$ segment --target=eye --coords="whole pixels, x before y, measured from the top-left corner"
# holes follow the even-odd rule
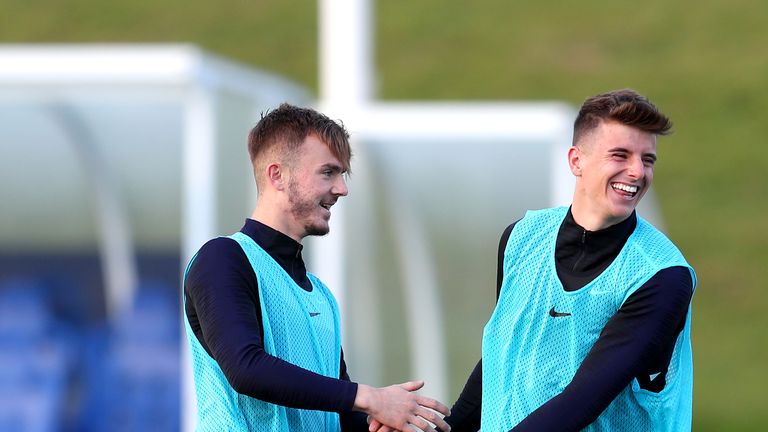
[[[650,167],[654,166],[656,161],[656,159],[652,158],[644,158],[643,161],[645,166]]]
[[[627,159],[627,155],[624,153],[613,153],[612,156],[613,158],[621,160]]]
[[[319,167],[318,173],[322,176],[327,179],[331,179],[338,175],[343,173],[343,170],[339,167],[331,164]]]

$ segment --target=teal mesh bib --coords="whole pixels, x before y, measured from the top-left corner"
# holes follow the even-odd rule
[[[341,347],[339,311],[335,299],[325,285],[313,275],[307,274],[313,286],[312,292],[308,292],[299,287],[271,256],[246,235],[238,232],[230,237],[239,243],[249,259],[257,278],[264,336],[264,348],[267,353],[300,367],[333,378],[339,378]],[[278,432],[299,431],[340,432],[339,414],[324,411],[293,409],[269,403],[238,393],[230,386],[217,362],[209,356],[197,339],[185,317],[187,337],[191,348],[197,403],[197,431],[235,431]]]
[[[659,231],[639,217],[636,228],[615,260],[594,280],[579,290],[571,292],[565,291],[557,275],[554,258],[557,233],[568,209],[563,207],[530,212],[514,226],[505,250],[501,293],[496,307],[484,330],[482,346],[483,377],[482,390],[482,428],[484,432],[508,431],[540,406],[564,390],[607,323],[631,294],[662,269],[674,266],[689,267],[695,287],[695,275],[677,248]],[[690,341],[690,308],[684,328],[677,340],[667,374],[667,386],[658,394],[640,388],[635,379],[585,431],[682,431],[691,429],[692,399],[692,357]]]

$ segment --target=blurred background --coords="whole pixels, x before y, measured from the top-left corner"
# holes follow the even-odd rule
[[[660,140],[651,212],[698,272],[699,284],[693,303],[693,338],[695,362],[694,431],[761,431],[768,418],[763,387],[768,378],[767,291],[768,233],[765,228],[768,113],[768,6],[756,1],[607,3],[603,2],[403,1],[371,2],[373,98],[388,103],[465,104],[527,102],[546,105],[566,116],[589,95],[628,86],[645,94],[675,121],[675,134]],[[4,83],[0,115],[0,418],[0,430],[177,430],[181,424],[183,362],[179,318],[180,276],[188,250],[196,249],[200,239],[184,239],[190,229],[185,199],[182,144],[191,134],[182,90],[150,87],[137,96],[130,85],[104,97],[104,90],[70,89],[55,98],[22,99],[12,84]],[[370,229],[348,219],[367,208],[371,220],[380,222],[372,261],[380,265],[366,297],[354,296],[366,273],[348,275],[347,329],[366,328],[361,304],[372,303],[386,325],[371,330],[386,349],[376,361],[360,353],[349,361],[352,374],[378,385],[411,379],[414,357],[398,347],[407,337],[408,300],[398,286],[403,285],[396,242],[400,211],[424,222],[439,291],[439,314],[443,316],[447,404],[454,400],[479,356],[481,332],[494,304],[495,255],[499,233],[527,209],[553,203],[548,152],[538,152],[536,139],[521,140],[509,150],[502,139],[490,138],[470,146],[427,139],[412,143],[370,139],[357,155],[347,218],[353,235]],[[193,58],[218,64],[237,80],[244,74],[276,92],[258,97],[226,89],[216,123],[217,194],[200,209],[215,208],[213,234],[236,232],[254,201],[244,144],[248,128],[280,97],[309,104],[320,98],[319,7],[316,1],[226,0],[202,3],[70,0],[62,2],[3,0],[0,4],[0,43],[23,49],[25,44],[184,43]],[[121,300],[106,290],[109,262],[129,262],[133,269],[132,296]],[[385,200],[353,201],[356,180],[365,191],[384,190]],[[417,175],[435,168],[413,162],[430,158],[437,167],[445,167],[445,178]],[[109,183],[96,185],[84,166],[99,165]],[[111,212],[100,196],[123,196],[123,211]],[[509,152],[509,170],[492,159],[497,152]],[[501,187],[493,179],[506,177],[523,185]],[[349,255],[369,253],[345,239]],[[124,214],[125,221],[104,220],[99,214]],[[132,256],[115,256],[112,240]],[[96,133],[99,124],[113,127]]]

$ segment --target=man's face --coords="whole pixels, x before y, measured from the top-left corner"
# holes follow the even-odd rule
[[[344,177],[344,170],[342,164],[331,152],[326,144],[314,135],[309,135],[298,151],[298,156],[294,164],[290,169],[290,175],[287,186],[290,220],[288,225],[291,232],[285,233],[296,239],[300,239],[309,235],[326,235],[329,231],[330,207],[335,204],[339,197],[347,195],[348,191]]]
[[[593,132],[582,138],[577,147],[572,149],[569,158],[572,170],[577,177],[577,182],[573,205],[574,217],[578,215],[582,220],[576,221],[589,230],[602,229],[620,222],[629,217],[651,185],[656,157],[656,138],[653,134],[615,122],[601,122]]]

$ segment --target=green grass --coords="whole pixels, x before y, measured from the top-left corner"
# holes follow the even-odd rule
[[[159,1],[141,0],[119,0],[104,2],[89,0],[40,1],[2,0],[0,4],[0,42],[68,43],[73,42],[161,42],[180,43],[191,42],[220,55],[259,66],[281,74],[313,88],[317,85],[317,45],[315,41],[317,30],[317,3],[305,0],[285,2],[277,1],[241,0],[202,1],[186,2],[174,0]]]
[[[563,99],[577,105],[588,95],[613,88],[632,87],[650,96],[675,122],[675,135],[661,139],[655,185],[669,233],[695,267],[700,281],[694,302],[693,338],[696,370],[694,413],[696,430],[758,430],[768,418],[763,394],[768,360],[766,271],[768,260],[768,233],[766,229],[768,150],[764,139],[768,134],[768,57],[764,54],[768,36],[768,5],[757,2],[644,2],[642,6],[594,1],[570,3],[489,1],[474,2],[475,10],[464,6],[462,2],[379,2],[379,61],[383,96],[395,99],[426,98],[444,100]]]
[[[768,54],[768,3],[744,0],[725,2],[708,0],[625,2],[586,0],[577,2],[485,0],[472,2],[449,0],[377,1],[375,19],[380,98],[392,100],[564,100],[577,105],[587,96],[609,89],[631,86],[646,94],[674,119],[676,133],[661,141],[655,186],[670,235],[697,270],[700,283],[694,301],[694,342],[696,373],[694,412],[696,430],[756,430],[768,422],[763,385],[768,381],[767,291],[768,248],[766,174],[768,170]],[[215,2],[96,1],[88,0],[58,1],[3,0],[0,10],[0,39],[4,42],[192,42],[221,55],[282,74],[316,90],[317,84],[317,5],[311,1],[226,0]],[[453,391],[458,391],[471,361],[453,363]],[[463,334],[479,337],[480,318]]]

